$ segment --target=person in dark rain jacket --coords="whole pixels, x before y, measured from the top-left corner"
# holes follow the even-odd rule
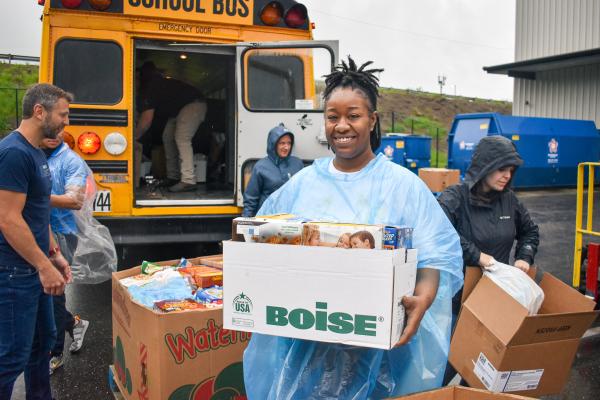
[[[244,194],[244,205],[243,216],[248,217],[253,217],[260,208],[264,201],[275,191],[290,179],[292,176],[303,168],[303,162],[298,158],[291,155],[294,142],[294,135],[282,123],[270,130],[267,141],[267,156],[257,162],[253,169],[252,174],[247,188]]]
[[[511,140],[500,136],[489,136],[481,139],[474,152],[470,166],[467,171],[464,183],[450,187],[441,194],[438,200],[444,211],[459,234],[463,253],[464,266],[479,266],[485,269],[496,261],[509,265],[510,252],[516,239],[515,259],[514,266],[527,272],[534,259],[539,242],[539,228],[532,220],[527,210],[511,189],[511,182],[516,170],[523,162]],[[460,295],[455,298],[453,313],[457,313],[460,306]]]

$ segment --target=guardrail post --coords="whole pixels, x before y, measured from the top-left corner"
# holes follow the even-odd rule
[[[581,230],[582,222],[583,195],[584,179],[584,170],[585,164],[581,162],[578,166],[577,185],[576,221],[575,222],[575,238],[573,262],[573,277],[572,284],[577,290],[580,285],[581,254],[582,252],[582,234]]]

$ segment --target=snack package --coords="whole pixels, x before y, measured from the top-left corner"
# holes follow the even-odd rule
[[[223,271],[212,267],[200,265],[201,266],[190,266],[177,269],[179,273],[190,278],[191,283],[198,288],[206,288],[217,285],[223,285]]]
[[[155,302],[154,306],[156,309],[166,313],[171,312],[184,311],[207,308],[203,304],[199,304],[199,303],[191,299],[185,299],[183,300],[164,300]]]
[[[198,289],[194,297],[197,302],[208,306],[212,305],[213,306],[221,306],[223,303],[223,287],[215,285],[215,286],[208,288],[202,289]]]
[[[171,266],[163,266],[155,264],[152,263],[144,260],[141,266],[141,270],[142,274],[148,275],[152,275],[156,273],[157,272],[174,268]]]
[[[128,287],[135,286],[142,286],[148,283],[152,280],[152,276],[150,275],[140,274],[138,275],[132,276],[124,278],[119,281],[122,285],[128,288]]]
[[[396,242],[396,248],[400,248],[411,249],[413,248],[412,241],[414,228],[406,227],[395,227],[397,231]]]
[[[233,220],[232,227],[232,240],[237,241],[261,243],[301,245],[302,227],[305,220],[290,214],[280,214],[282,215],[254,217],[239,217]]]
[[[384,232],[386,227],[382,225],[371,225],[340,223],[319,222],[304,223],[302,237],[302,245],[309,246],[320,246],[346,248],[384,249]],[[395,235],[394,227],[390,227],[390,232]],[[395,237],[390,242],[395,243]]]

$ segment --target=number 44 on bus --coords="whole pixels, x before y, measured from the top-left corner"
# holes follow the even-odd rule
[[[255,162],[266,155],[267,132],[282,122],[295,134],[294,154],[308,163],[329,153],[323,129],[321,96],[322,78],[337,62],[337,41],[313,41],[314,25],[304,4],[288,0],[39,0],[44,5],[40,81],[52,83],[72,93],[75,99],[70,108],[70,124],[65,131],[65,140],[92,168],[98,191],[94,206],[97,218],[110,228],[117,244],[221,241],[230,235],[231,220],[241,212],[243,194]],[[204,120],[187,140],[173,143],[173,128],[178,117],[156,111],[144,135],[134,140],[135,128],[148,121],[139,121],[149,107],[139,73],[142,65],[152,66],[163,78],[184,82],[197,90],[206,106]],[[165,155],[187,154],[187,174],[193,174],[195,185],[187,191],[173,192],[166,185],[167,169],[179,164],[179,159]],[[173,105],[177,103],[179,93],[171,93],[153,100]]]

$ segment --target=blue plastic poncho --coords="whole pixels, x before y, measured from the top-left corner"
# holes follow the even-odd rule
[[[265,202],[258,214],[291,213],[310,219],[375,224],[388,224],[414,227],[413,246],[418,249],[418,268],[434,268],[440,270],[440,283],[435,301],[423,317],[418,331],[407,345],[389,351],[255,334],[244,354],[244,376],[248,399],[289,399],[359,399],[382,398],[431,389],[441,386],[449,350],[451,321],[451,299],[463,284],[462,263],[462,252],[457,234],[425,184],[414,174],[379,155],[360,171],[352,174],[340,174],[330,170],[331,158],[319,159],[296,175]]]

